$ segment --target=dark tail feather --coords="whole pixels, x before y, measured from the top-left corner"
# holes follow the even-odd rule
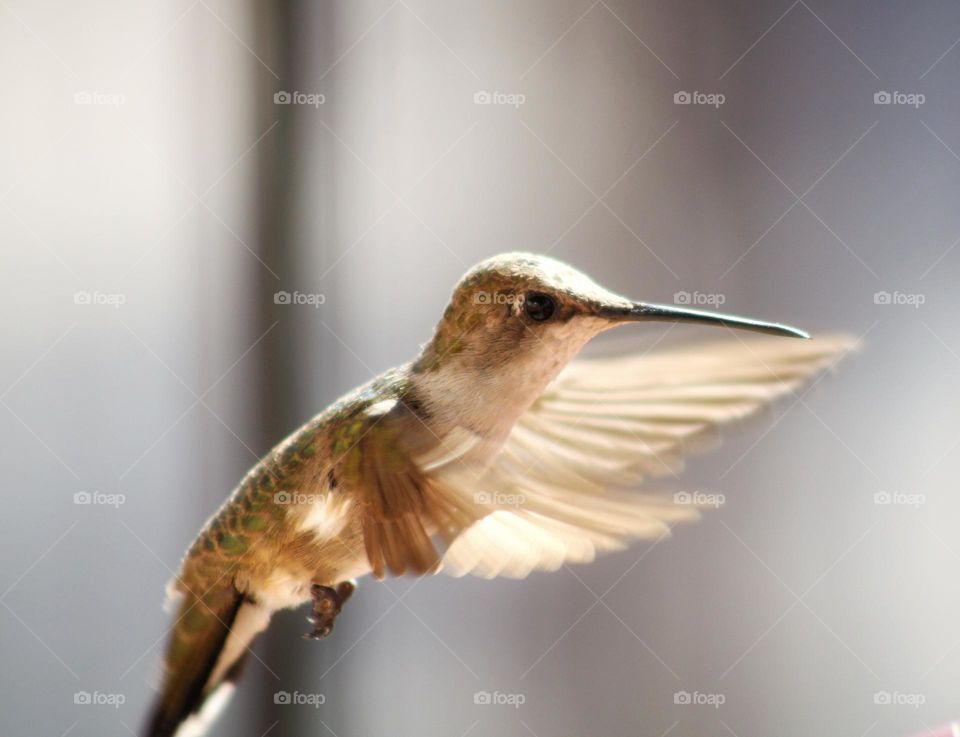
[[[185,720],[200,713],[201,708],[220,684],[234,681],[239,675],[251,640],[266,625],[251,628],[238,622],[242,608],[260,609],[231,586],[206,594],[201,598],[187,594],[182,601],[163,665],[164,669],[161,692],[145,731],[145,737],[173,737]],[[231,662],[220,662],[222,655]]]

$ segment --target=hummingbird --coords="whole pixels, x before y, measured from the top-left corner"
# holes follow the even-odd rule
[[[666,535],[674,523],[698,517],[697,504],[678,504],[670,494],[636,491],[639,481],[679,470],[684,454],[722,425],[745,418],[835,362],[854,344],[844,337],[794,341],[741,339],[650,354],[572,360],[594,336],[628,323],[695,323],[806,340],[806,332],[786,325],[677,306],[634,301],[609,291],[575,268],[547,256],[508,252],[480,262],[461,278],[432,336],[415,358],[347,394],[286,438],[252,468],[191,544],[167,593],[177,612],[164,659],[160,693],[145,733],[151,737],[203,735],[235,685],[253,642],[277,610],[312,602],[310,639],[326,638],[360,576],[449,574],[523,578],[532,572],[592,561],[598,553],[621,549],[634,540]]]

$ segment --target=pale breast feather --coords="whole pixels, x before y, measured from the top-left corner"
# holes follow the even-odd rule
[[[348,495],[340,494],[335,491],[327,491],[314,495],[302,495],[306,497],[299,507],[300,518],[297,524],[298,531],[311,533],[320,540],[328,539],[336,536],[343,532],[349,521],[353,506],[353,501]]]

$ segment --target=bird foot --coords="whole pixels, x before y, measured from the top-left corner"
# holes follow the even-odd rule
[[[337,616],[340,612],[344,603],[355,592],[356,584],[352,580],[339,583],[336,587],[332,587],[315,584],[311,585],[311,593],[313,600],[312,616],[307,619],[313,623],[313,630],[303,635],[305,639],[321,640],[331,634]]]

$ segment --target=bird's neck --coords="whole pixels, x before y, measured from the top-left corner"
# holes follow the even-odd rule
[[[569,330],[555,332],[550,339],[538,342],[519,352],[510,352],[509,347],[491,356],[489,351],[466,350],[446,354],[443,361],[431,361],[436,347],[428,343],[418,360],[411,365],[410,382],[411,390],[439,428],[460,427],[495,442],[504,440],[517,420],[543,392],[548,385],[596,331],[571,326]]]
[[[542,381],[521,380],[516,376],[511,376],[499,371],[481,373],[459,370],[449,365],[425,374],[415,375],[412,384],[412,392],[427,411],[430,420],[444,430],[457,426],[467,429],[475,434],[494,441],[504,439],[518,418],[542,392],[544,385]]]

